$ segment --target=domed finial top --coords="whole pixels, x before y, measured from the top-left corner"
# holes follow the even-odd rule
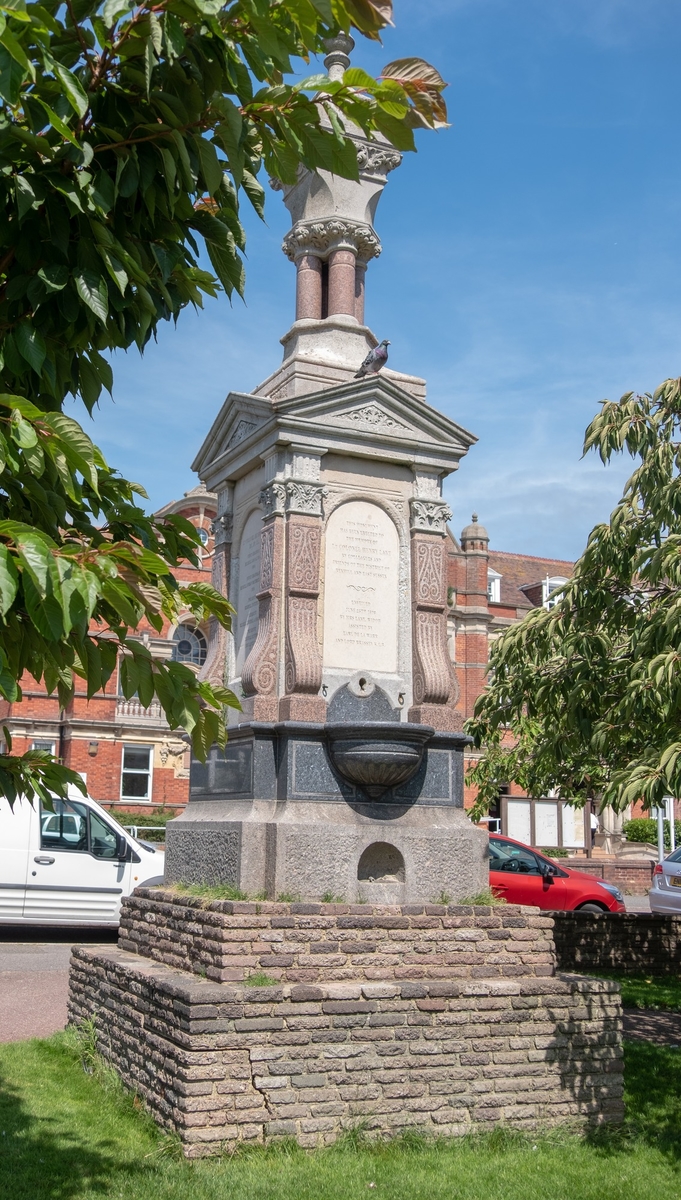
[[[472,523],[463,529],[461,535],[461,545],[464,550],[477,549],[485,549],[489,542],[489,536],[486,528],[478,523],[478,514],[473,511],[472,518]]]
[[[328,53],[323,61],[331,81],[340,81],[350,65],[350,55],[355,45],[354,39],[350,35],[340,34],[336,37],[329,39],[325,43]]]

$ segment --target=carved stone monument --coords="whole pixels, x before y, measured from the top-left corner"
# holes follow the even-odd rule
[[[189,806],[168,828],[166,880],[231,883],[250,893],[400,902],[427,901],[444,892],[456,899],[476,892],[487,883],[486,838],[463,814],[463,736],[457,682],[447,647],[446,523],[451,514],[442,496],[442,482],[476,439],[425,402],[425,381],[389,368],[357,380],[359,365],[378,339],[363,322],[366,264],[382,250],[372,222],[388,173],[400,165],[400,156],[388,143],[369,143],[357,135],[359,183],[304,171],[295,185],[281,189],[294,224],[283,245],[297,272],[296,320],[282,340],[285,356],[279,369],[251,393],[230,393],[192,465],[218,499],[214,580],[238,609],[232,636],[214,629],[205,670],[208,678],[229,683],[243,701],[224,753],[214,747],[207,764],[193,763]],[[325,61],[332,77],[345,69],[352,39],[338,38]]]

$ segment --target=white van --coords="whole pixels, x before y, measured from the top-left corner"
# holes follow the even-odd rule
[[[85,797],[75,788],[69,788],[69,801],[54,799],[50,811],[37,801],[17,800],[12,810],[7,799],[0,796],[0,923],[118,926],[121,899],[139,886],[163,883],[164,851],[132,837],[90,797]]]

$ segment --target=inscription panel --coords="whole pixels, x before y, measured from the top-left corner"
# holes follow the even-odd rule
[[[361,670],[394,673],[398,668],[398,628],[399,538],[394,524],[382,508],[367,501],[351,501],[338,507],[329,518],[326,533],[324,607],[324,666],[352,671]]]
[[[239,676],[244,663],[250,652],[257,636],[259,606],[256,596],[260,588],[260,568],[261,546],[262,514],[257,509],[248,517],[241,538],[239,552],[239,577],[236,607],[237,611],[236,624],[236,671]]]

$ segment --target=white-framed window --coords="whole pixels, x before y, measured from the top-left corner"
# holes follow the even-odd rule
[[[542,583],[542,604],[546,609],[550,609],[562,599],[561,592],[553,596],[550,595],[567,582],[566,577],[549,577],[548,574]]]
[[[55,754],[56,744],[54,740],[50,739],[37,739],[32,742],[31,750],[45,751],[53,755]]]
[[[500,586],[502,575],[489,567],[487,575],[488,581],[488,602],[497,604],[501,602]]]
[[[190,624],[185,623],[178,625],[173,635],[173,645],[172,660],[197,666],[202,666],[206,660],[207,650],[207,641],[201,630]]]
[[[153,746],[137,744],[131,744],[122,746],[121,799],[141,802],[152,800]]]

